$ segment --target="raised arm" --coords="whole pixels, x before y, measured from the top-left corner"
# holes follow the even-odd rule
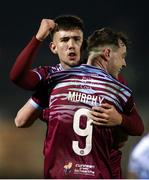
[[[28,44],[22,51],[18,56],[15,63],[12,68],[9,76],[11,80],[12,81],[18,86],[24,89],[31,90],[32,90],[36,87],[40,80],[40,78],[38,74],[30,68],[33,62],[33,60],[37,52],[39,46],[41,42],[34,37],[33,37],[31,41]]]
[[[40,26],[35,38],[34,36],[31,41],[29,43],[22,51],[18,56],[15,63],[12,68],[10,72],[10,79],[17,85],[23,88],[23,89],[32,90],[36,89],[37,86],[41,79],[41,78],[38,74],[38,73],[31,69],[31,66],[36,55],[38,49],[42,41],[49,35],[50,31],[54,28],[55,24],[53,20],[47,19],[43,19]]]

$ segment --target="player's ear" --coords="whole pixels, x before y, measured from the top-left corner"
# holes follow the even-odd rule
[[[111,50],[110,48],[104,48],[102,52],[102,55],[105,60],[109,60],[110,56]]]
[[[50,42],[49,46],[51,51],[55,54],[57,54],[57,47],[54,42]]]

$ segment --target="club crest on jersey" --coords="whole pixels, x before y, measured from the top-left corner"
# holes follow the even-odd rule
[[[91,84],[93,84],[93,79],[89,77],[84,77],[81,79],[81,83],[80,87],[83,89],[92,89]],[[90,86],[87,84],[88,82],[90,85]]]
[[[66,174],[70,174],[71,172],[73,163],[72,162],[68,162],[68,163],[64,165],[64,173]]]

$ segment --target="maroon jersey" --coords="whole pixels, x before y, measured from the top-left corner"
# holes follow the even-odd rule
[[[114,105],[118,111],[123,111],[123,109],[130,111],[133,105],[130,103],[131,95],[131,90],[117,81],[101,69],[86,65],[81,66],[67,71],[62,71],[49,75],[49,87],[54,86],[53,90],[50,91],[49,106],[49,111],[48,130],[45,142],[45,147],[44,151],[45,157],[45,177],[48,178],[106,178],[112,178],[112,174],[110,164],[110,154],[112,149],[114,128],[96,126],[92,124],[92,121],[89,117],[89,111],[92,106],[99,106],[102,102],[107,102]]]
[[[112,175],[114,179],[120,179],[122,178],[122,174],[121,163],[122,153],[120,149],[119,151],[119,145],[125,141],[129,140],[128,139],[128,134],[126,132],[125,133],[123,129],[119,127],[119,130],[117,127],[115,133],[117,136],[115,141],[115,137],[114,140],[114,145],[110,155],[110,160],[112,172]],[[123,77],[120,74],[118,77],[118,81],[121,82],[121,83],[126,85],[127,84]],[[123,138],[123,139],[121,138],[120,140],[120,138],[123,134],[124,137],[125,134],[125,139]],[[119,138],[119,142],[117,139],[117,138]],[[117,130],[118,132],[118,133],[116,132]],[[120,133],[121,131],[121,135]]]
[[[44,103],[45,109],[43,109],[43,112],[41,116],[40,115],[40,119],[46,121],[48,118],[48,108],[47,108],[49,104],[48,103],[48,96],[49,98],[47,86],[45,82],[47,78],[48,75],[49,77],[51,73],[52,74],[56,72],[64,70],[61,64],[58,64],[54,66],[40,66],[36,68],[33,69],[34,72],[36,72],[36,75],[37,73],[40,80],[40,84],[38,85],[38,89],[34,95],[34,96],[38,96],[40,93],[40,99],[43,99],[42,102],[43,105]],[[40,101],[37,101],[38,99],[37,97],[36,101],[37,104],[40,105]],[[42,88],[39,87],[42,86]]]
[[[49,66],[45,66],[41,67],[41,66],[35,69],[31,69],[31,66],[38,49],[41,43],[40,41],[35,38],[37,37],[33,37],[32,39],[27,45],[21,52],[18,56],[15,63],[12,68],[10,72],[10,78],[14,83],[23,88],[29,90],[33,90],[37,89],[37,87],[41,82],[41,80],[44,80],[48,74],[48,73],[62,70],[63,69],[60,64],[57,65],[53,67]]]
[[[60,65],[62,64],[58,64],[54,66],[40,66],[34,69],[33,71],[35,71],[39,76],[41,80],[45,80],[47,77],[49,75],[58,71],[60,71],[64,70],[62,66]]]

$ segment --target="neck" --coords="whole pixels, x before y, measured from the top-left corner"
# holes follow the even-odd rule
[[[92,59],[88,58],[87,64],[93,66],[94,66],[98,68],[100,68],[106,71],[107,72],[108,72],[107,69],[106,62],[101,59],[97,58]]]
[[[62,69],[65,70],[70,69],[72,67],[68,65],[61,62],[60,64]]]

